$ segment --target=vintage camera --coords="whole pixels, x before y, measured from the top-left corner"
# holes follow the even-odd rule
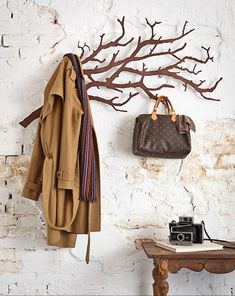
[[[180,217],[179,218],[179,222],[174,221],[174,220],[169,223],[170,234],[169,239],[170,243],[172,244],[179,245],[191,245],[194,243],[203,243],[204,238],[203,237],[203,227],[202,223],[194,224],[193,221],[193,217],[182,216]]]

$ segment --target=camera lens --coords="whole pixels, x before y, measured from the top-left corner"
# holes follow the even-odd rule
[[[178,241],[183,241],[185,237],[183,233],[179,233],[177,236]]]

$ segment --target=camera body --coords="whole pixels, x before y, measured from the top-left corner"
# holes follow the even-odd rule
[[[177,222],[173,220],[169,223],[169,227],[170,233],[169,240],[171,244],[180,245],[191,245],[194,243],[203,243],[204,238],[203,235],[203,227],[202,223],[198,223],[198,224],[194,223],[193,218],[194,217],[180,216],[179,218],[179,222]]]

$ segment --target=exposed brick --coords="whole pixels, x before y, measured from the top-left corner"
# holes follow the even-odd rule
[[[3,35],[3,46],[8,47],[37,47],[38,45],[38,37],[35,35]]]
[[[0,224],[0,226],[10,227],[11,226],[16,226],[17,224],[17,217],[10,215],[4,214],[6,215],[1,215]]]
[[[11,19],[11,14],[10,10],[6,7],[1,7],[0,12],[0,17],[1,21],[5,20],[6,21],[10,21]]]
[[[43,48],[41,47],[37,49],[28,48],[24,47],[25,48],[20,48],[20,57],[23,59],[28,59],[28,58],[37,60],[39,59],[41,55],[46,55],[52,53],[53,50],[50,48]]]
[[[53,35],[50,34],[46,35],[40,35],[39,37],[39,41],[40,47],[44,47],[49,48],[53,47],[62,40],[63,40],[64,36],[63,31],[62,33],[60,32],[55,31]]]
[[[39,217],[39,216],[32,215],[28,215],[24,217],[19,217],[19,220],[21,227],[27,228],[40,227],[42,226],[42,222]]]
[[[8,248],[10,249],[1,249],[0,254],[0,261],[14,261],[15,259],[15,250],[13,249]]]
[[[32,202],[30,201],[26,202],[20,201],[18,202],[13,204],[8,202],[4,207],[7,213],[13,214],[19,216],[32,215],[36,215],[40,213],[39,208]],[[20,197],[18,198],[22,199],[24,198]],[[1,210],[1,206],[0,208]]]
[[[16,23],[13,19],[9,20],[5,20],[0,19],[0,22],[1,34],[24,34],[27,29],[25,25],[22,23]]]
[[[6,59],[4,58],[1,59],[0,57],[0,80],[4,80],[4,75],[6,75],[6,73],[9,73],[9,66]],[[1,155],[3,155],[2,153]]]
[[[12,58],[19,57],[19,53],[17,49],[16,48],[0,47],[0,58]]]
[[[19,261],[2,260],[0,260],[0,273],[17,273],[21,271],[22,269],[22,263]]]
[[[0,205],[0,213],[2,213],[0,214],[5,213],[6,209],[5,205],[1,204]]]

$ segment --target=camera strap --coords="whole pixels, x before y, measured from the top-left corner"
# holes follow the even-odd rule
[[[218,243],[222,245],[227,248],[230,248],[235,249],[235,242],[231,242],[226,240],[216,239],[211,238],[208,233],[205,226],[205,222],[202,220],[201,222],[203,226],[204,231],[206,235],[209,238],[204,240],[208,240],[213,243]]]

